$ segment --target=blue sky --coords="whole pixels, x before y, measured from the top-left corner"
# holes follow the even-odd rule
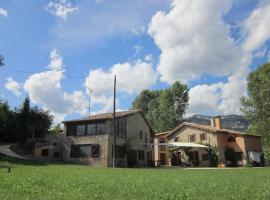
[[[112,111],[112,91],[113,75],[116,74],[118,79],[117,108],[121,110],[128,109],[136,95],[143,89],[151,88],[158,89],[167,87],[177,80],[186,83],[190,89],[190,105],[186,115],[199,114],[241,114],[240,109],[239,97],[246,94],[246,77],[250,71],[255,70],[257,66],[269,61],[270,15],[270,0],[224,0],[220,1],[208,0],[187,1],[183,0],[136,0],[132,1],[124,0],[59,0],[43,1],[29,0],[25,2],[18,0],[0,0],[0,54],[4,55],[6,65],[0,72],[0,86],[1,98],[9,101],[12,106],[19,106],[27,94],[30,96],[31,102],[51,111],[55,116],[56,122],[66,119],[87,115],[89,88],[91,91],[92,113]]]

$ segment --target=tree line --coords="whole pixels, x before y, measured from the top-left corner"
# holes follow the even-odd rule
[[[142,109],[142,110],[149,122],[151,126],[156,133],[170,130],[176,127],[182,120],[188,105],[189,98],[188,93],[189,91],[186,85],[178,81],[177,81],[167,89],[155,90],[143,90],[136,98],[132,104],[132,109]]]
[[[31,107],[29,98],[27,96],[20,108],[16,108],[11,109],[7,101],[0,100],[0,142],[18,142],[23,145],[29,138],[42,138],[48,131],[52,124],[53,120],[53,116],[47,111],[43,109],[36,106]]]

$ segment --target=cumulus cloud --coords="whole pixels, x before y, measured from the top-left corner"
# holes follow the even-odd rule
[[[70,93],[63,91],[61,82],[64,77],[64,71],[62,68],[62,62],[54,62],[55,58],[59,59],[60,57],[56,50],[53,50],[51,54],[51,63],[57,63],[50,66],[51,70],[45,71],[40,73],[36,73],[28,77],[24,84],[24,89],[28,94],[32,102],[41,105],[46,109],[51,111],[55,117],[55,121],[59,122],[64,119],[64,117],[70,114],[77,113],[84,115],[87,111],[88,103],[86,95],[81,91],[74,91]]]
[[[143,62],[139,60],[133,64],[127,62],[122,64],[120,63],[113,65],[107,72],[102,69],[91,70],[86,78],[85,82],[85,86],[92,89],[94,94],[98,96],[102,94],[111,92],[113,88],[113,78],[115,74],[117,77],[117,83],[120,83],[117,87],[119,92],[124,92],[130,94],[135,94],[139,92],[144,89],[150,88],[151,86],[155,84],[157,77],[156,71],[152,68],[151,64]]]
[[[253,51],[257,49],[267,41],[270,37],[270,28],[269,24],[270,20],[270,1],[262,1],[246,20],[244,23],[244,32],[246,36],[246,38],[244,44],[244,49],[247,51]]]
[[[148,31],[150,35],[154,38],[156,44],[161,50],[160,60],[158,66],[158,70],[161,76],[161,80],[165,82],[171,83],[177,80],[187,81],[201,77],[202,75],[209,74],[217,76],[225,76],[230,75],[238,71],[241,66],[240,59],[244,53],[241,49],[230,36],[230,29],[228,25],[223,22],[222,17],[230,8],[232,1],[200,0],[193,0],[189,1],[183,0],[174,0],[171,6],[171,10],[167,13],[163,12],[158,12],[152,19]]]
[[[190,89],[190,104],[188,114],[200,113],[205,114],[239,114],[240,103],[239,99],[246,91],[246,77],[249,71],[249,67],[252,57],[251,53],[245,50],[242,45],[231,37],[230,26],[223,21],[223,16],[230,10],[233,0],[224,1],[208,0],[193,0],[189,1],[181,0],[174,0],[171,5],[170,12],[157,12],[153,17],[148,28],[148,32],[154,39],[161,52],[157,69],[162,81],[170,84],[177,80],[188,82],[191,80],[199,79],[205,75],[228,77],[227,81],[223,82],[206,85],[204,84],[198,85]]]
[[[234,75],[229,77],[226,83],[221,82],[213,84],[207,85],[206,84],[198,85],[190,89],[189,96],[190,96],[189,107],[187,112],[187,116],[199,113],[201,114],[212,115],[220,114],[224,115],[233,114],[241,114],[240,108],[241,104],[239,99],[246,91],[246,84],[247,86],[246,76],[238,76]]]
[[[58,17],[60,17],[64,19],[65,20],[69,14],[73,13],[74,11],[78,10],[78,7],[72,7],[71,3],[67,0],[54,0],[56,1],[51,1],[43,8],[48,12],[49,12]]]
[[[56,49],[52,50],[50,54],[50,58],[51,60],[49,65],[48,66],[50,69],[55,70],[60,70],[63,66],[64,65],[63,62],[63,58],[61,57]]]
[[[7,10],[4,9],[0,7],[0,16],[7,16],[8,14]]]
[[[208,84],[198,85],[190,89],[189,94],[190,101],[189,102],[189,107],[187,113],[187,115],[191,115],[199,113],[203,114],[216,113],[217,113],[217,108],[220,100],[221,92],[223,91],[221,91],[225,84],[221,83],[216,83],[218,84],[206,85]]]
[[[130,63],[119,63],[112,66],[109,70],[105,70],[101,69],[91,70],[86,78],[84,83],[85,87],[90,89],[92,92],[91,96],[93,100],[93,104],[102,105],[101,111],[112,111],[113,93],[113,83],[114,75],[118,76],[117,77],[117,92],[119,93],[131,95],[139,93],[141,90],[149,88],[154,85],[157,79],[157,75],[155,71],[149,63],[143,62],[139,60],[132,64]],[[117,99],[117,103],[119,107],[119,102]]]
[[[17,82],[10,77],[9,77],[6,79],[5,88],[13,93],[16,97],[20,96],[21,92],[21,87],[20,83]]]

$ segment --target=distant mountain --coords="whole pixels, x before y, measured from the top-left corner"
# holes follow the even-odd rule
[[[239,115],[224,115],[226,116],[221,116],[221,118],[222,128],[227,129],[244,132],[246,132],[248,128],[249,124],[249,123],[243,116]],[[207,125],[211,125],[211,124],[210,120],[214,117],[204,115],[196,114],[191,117],[184,119],[184,121],[198,124]]]

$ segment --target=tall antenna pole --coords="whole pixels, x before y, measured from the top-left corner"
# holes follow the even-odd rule
[[[115,168],[116,160],[116,118],[115,113],[116,107],[115,103],[116,105],[115,101],[116,103],[116,74],[114,77],[114,93],[113,108],[113,168]]]
[[[88,115],[90,118],[91,104],[91,93],[94,91],[92,90],[89,88],[88,87],[89,97],[89,104],[88,111]]]

